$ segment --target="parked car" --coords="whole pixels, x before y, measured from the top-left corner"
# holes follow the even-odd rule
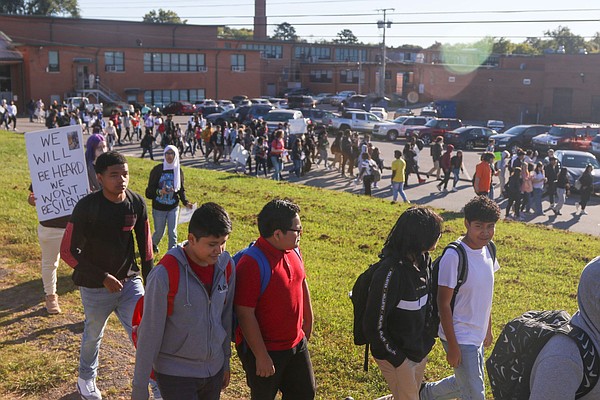
[[[438,113],[436,109],[432,107],[424,107],[420,112],[420,116],[437,117],[438,117]]]
[[[330,103],[330,98],[334,95],[331,93],[320,93],[314,96],[313,95],[314,100],[319,104],[325,104]]]
[[[270,111],[274,109],[273,105],[267,104],[253,104],[249,109],[247,114],[245,118],[242,122],[246,122],[255,119],[261,119],[265,117],[268,113]]]
[[[388,118],[388,114],[384,107],[371,107],[370,112],[376,115],[383,120],[387,120]]]
[[[288,88],[283,90],[284,94],[283,98],[284,97],[294,96],[301,95],[310,95],[312,94],[309,88]]]
[[[586,152],[571,150],[557,150],[554,154],[562,167],[567,167],[569,182],[571,186],[571,190],[575,189],[575,183],[583,173],[587,165],[592,165],[594,169],[592,172],[594,192],[600,192],[600,164],[593,154]]]
[[[287,99],[283,98],[269,98],[270,103],[275,107],[279,109],[287,109],[289,108],[288,101]]]
[[[267,124],[270,133],[271,132],[277,129],[280,123],[288,122],[291,120],[304,118],[302,112],[298,110],[287,110],[275,109],[270,111],[265,115],[263,119]]]
[[[433,141],[438,136],[444,136],[446,132],[451,131],[463,126],[462,121],[458,119],[448,118],[442,118],[440,119],[432,119],[423,126],[410,128],[406,130],[406,136],[416,135],[427,145]]]
[[[465,126],[445,133],[444,138],[444,143],[453,145],[458,149],[472,150],[476,147],[487,147],[490,138],[498,132],[486,127],[476,126]]]
[[[591,145],[591,151],[593,155],[597,157],[596,158],[600,160],[600,135],[598,135],[592,140]]]
[[[236,95],[231,98],[231,100],[236,106],[240,105],[241,102],[245,100],[248,100],[248,96],[244,95]]]
[[[195,102],[195,104],[197,108],[200,107],[217,106],[218,105],[216,101],[211,99],[206,99],[202,100],[199,100]]]
[[[223,107],[224,110],[231,110],[235,109],[235,106],[232,101],[228,100],[219,100],[218,103],[219,106]]]
[[[196,108],[197,112],[202,113],[203,116],[205,116],[216,113],[221,113],[226,110],[221,107],[216,105],[214,106],[210,106],[198,107]]]
[[[342,91],[338,92],[335,96],[331,97],[331,99],[330,104],[336,106],[341,104],[343,100],[345,100],[357,94],[356,93],[355,91],[348,90],[346,91]]]
[[[311,96],[303,95],[289,95],[288,98],[288,108],[293,109],[307,108],[312,108],[316,107],[316,102]]]
[[[408,108],[399,108],[395,110],[395,117],[406,116],[413,116],[414,114],[412,110]]]
[[[196,106],[186,101],[176,101],[170,103],[162,109],[164,114],[185,115],[193,115],[196,111]]]
[[[262,105],[272,105],[268,99],[262,98],[253,98],[249,100],[251,101],[251,103],[255,105],[259,104]]]
[[[394,141],[401,137],[406,136],[406,130],[413,127],[420,126],[424,126],[432,118],[428,117],[424,117],[416,116],[418,117],[401,116],[390,122],[392,124],[376,124],[373,133],[378,136],[385,136],[390,141]]]
[[[244,105],[237,107],[234,111],[235,117],[237,122],[242,123],[243,123],[247,120],[247,116],[249,111],[252,106],[250,105]]]
[[[220,113],[216,113],[210,114],[205,116],[206,120],[214,124],[221,125],[225,122],[235,122],[237,119],[237,112],[236,114],[237,109],[230,109]]]
[[[329,126],[331,125],[331,120],[336,116],[332,112],[320,109],[314,108],[302,108],[300,110],[305,118],[309,118],[311,122],[315,124]]]
[[[496,135],[493,137],[495,141],[495,149],[499,151],[509,150],[512,154],[515,154],[517,148],[527,149],[532,147],[531,141],[534,137],[549,131],[550,126],[546,125],[518,125],[508,129],[504,132]]]
[[[498,120],[488,120],[486,126],[491,129],[495,130],[497,132],[501,132],[504,130],[505,126],[505,125],[504,121]]]
[[[533,147],[541,153],[545,153],[551,148],[555,150],[559,149],[568,150],[591,151],[591,142],[598,134],[600,130],[600,125],[568,124],[563,125],[553,125],[547,133],[536,136],[532,140]]]
[[[366,101],[367,97],[366,95],[362,95],[359,94],[351,96],[349,99],[342,100],[341,104],[344,108],[361,109],[366,111],[368,110]]]

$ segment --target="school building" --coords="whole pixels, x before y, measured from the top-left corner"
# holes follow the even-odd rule
[[[151,104],[165,104],[177,100],[195,101],[206,98],[225,99],[241,94],[256,97],[263,95],[278,96],[285,88],[296,87],[308,88],[314,93],[335,93],[346,89],[366,94],[376,92],[379,86],[381,58],[381,46],[279,41],[267,39],[264,33],[251,41],[218,38],[218,26],[175,24],[156,24],[139,22],[30,16],[0,15],[0,98],[17,99],[17,105],[22,112],[28,100],[40,98],[46,103],[75,95],[84,95],[102,102],[129,101]],[[437,49],[388,48],[386,52],[385,93],[420,103],[436,100],[457,100],[459,117],[469,120],[501,119],[509,123],[600,122],[600,54],[521,56],[478,55],[476,51],[442,55]]]

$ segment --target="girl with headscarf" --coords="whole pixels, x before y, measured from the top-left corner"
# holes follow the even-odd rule
[[[101,189],[101,185],[98,181],[95,171],[94,165],[97,158],[99,156],[107,151],[106,140],[102,134],[92,134],[88,139],[86,145],[85,158],[87,167],[88,177],[89,184],[91,192],[95,192]]]
[[[150,174],[148,185],[146,189],[146,197],[152,200],[152,212],[154,224],[154,232],[152,238],[154,252],[158,253],[158,246],[165,232],[165,226],[168,230],[168,243],[169,249],[173,247],[177,244],[177,223],[180,200],[187,208],[192,208],[192,204],[187,201],[185,194],[183,172],[180,167],[179,156],[179,151],[174,145],[168,145],[164,150],[164,158],[162,163],[155,166],[152,170]]]

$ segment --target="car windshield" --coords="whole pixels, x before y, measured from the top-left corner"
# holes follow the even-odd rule
[[[399,117],[393,120],[393,122],[401,124],[402,123],[407,119],[409,118],[406,116],[402,116],[400,117]]]
[[[551,136],[559,137],[563,137],[574,136],[575,130],[575,128],[562,127],[558,126],[552,126],[548,133]]]
[[[436,119],[432,119],[428,121],[425,125],[425,126],[430,127],[436,127],[437,123],[437,120]]]
[[[514,127],[513,127],[504,132],[504,134],[514,136],[516,136],[523,132],[526,128],[527,127],[516,126]]]
[[[564,154],[561,161],[563,166],[570,168],[580,168],[584,169],[589,164],[593,165],[594,169],[600,168],[600,165],[596,159],[596,158],[587,155],[569,154]]]
[[[287,113],[268,113],[264,118],[265,121],[276,122],[286,122],[290,119],[294,119],[293,114]]]

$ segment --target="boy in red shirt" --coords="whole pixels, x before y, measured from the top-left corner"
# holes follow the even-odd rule
[[[315,395],[316,384],[307,344],[312,331],[313,315],[303,262],[298,247],[302,231],[302,227],[299,215],[300,207],[288,200],[275,199],[266,204],[258,216],[259,238],[254,245],[262,252],[270,264],[271,276],[265,289],[261,294],[261,273],[257,261],[249,255],[243,255],[236,267],[236,291],[234,303],[239,325],[236,335],[236,347],[244,369],[253,400],[263,400],[274,399],[278,391],[282,392],[283,398],[312,400]]]

